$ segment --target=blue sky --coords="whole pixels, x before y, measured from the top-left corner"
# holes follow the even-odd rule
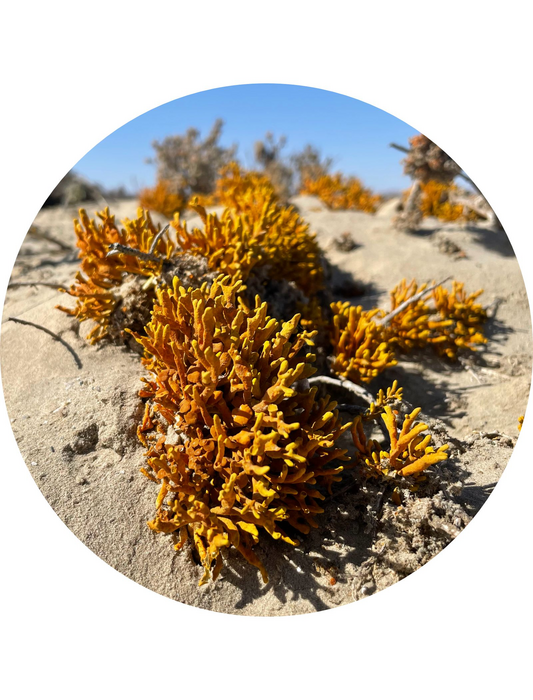
[[[282,153],[287,156],[310,143],[320,149],[321,153],[334,159],[332,170],[341,170],[344,174],[358,176],[368,187],[381,192],[403,189],[409,185],[409,179],[402,175],[401,154],[387,145],[392,141],[406,145],[408,138],[418,132],[404,122],[368,104],[340,94],[313,88],[275,84],[254,84],[215,89],[191,95],[160,106],[132,120],[105,138],[79,161],[73,169],[89,179],[108,188],[122,185],[132,192],[155,183],[155,166],[146,163],[146,159],[153,156],[152,142],[173,134],[182,133],[191,126],[198,128],[203,139],[217,117],[225,121],[220,143],[225,146],[238,144],[238,158],[245,167],[253,167],[253,144],[269,131],[276,137],[286,135],[287,143]]]

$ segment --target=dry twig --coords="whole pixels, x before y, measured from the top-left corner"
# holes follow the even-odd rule
[[[384,317],[375,321],[376,325],[387,325],[395,316],[403,311],[412,304],[418,301],[438,287],[442,285],[450,279],[452,278],[449,276],[442,281],[433,285],[430,287],[426,288],[412,297],[406,300]]]
[[[308,380],[310,385],[317,384],[324,384],[334,386],[337,388],[342,388],[363,399],[369,404],[373,403],[375,401],[375,397],[367,390],[363,387],[354,383],[349,380],[341,378],[335,378],[322,375],[312,377]]]
[[[7,321],[12,321],[21,324],[31,326],[40,330],[41,330],[49,335],[64,346],[72,355],[75,361],[78,368],[81,369],[82,367],[82,363],[79,357],[72,347],[64,340],[58,335],[52,331],[45,327],[35,323],[29,321],[14,317],[8,317]]]

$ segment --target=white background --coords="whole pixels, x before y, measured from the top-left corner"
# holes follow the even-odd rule
[[[12,2],[3,12],[2,66],[1,281],[2,297],[22,238],[47,195],[72,165],[101,139],[127,121],[164,102],[205,89],[249,82],[283,82],[328,89],[362,99],[395,115],[432,138],[464,167],[488,198],[504,224],[520,262],[530,297],[532,288],[531,172],[530,39],[524,2],[288,2],[113,2],[49,2]],[[2,684],[7,698],[115,698],[182,697],[325,698],[335,696],[383,698],[522,698],[530,696],[531,606],[532,415],[528,419],[512,458],[493,495],[459,539],[414,575],[372,598],[334,610],[291,618],[250,618],[206,612],[174,602],[141,587],[111,569],[81,544],[52,511],[30,476],[20,456],[2,403],[1,561],[2,567]]]

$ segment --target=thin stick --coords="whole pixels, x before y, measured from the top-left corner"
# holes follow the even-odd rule
[[[8,317],[7,321],[11,321],[25,325],[31,326],[38,329],[43,331],[62,344],[72,355],[79,369],[83,368],[82,367],[82,363],[79,357],[72,347],[64,340],[58,335],[47,328],[38,324],[29,321],[14,317]]]
[[[401,303],[398,307],[382,318],[375,321],[376,325],[386,325],[397,315],[414,303],[418,301],[438,287],[442,285],[450,279],[452,278],[449,276],[440,282],[428,287]]]
[[[310,385],[323,383],[324,384],[334,386],[337,388],[342,388],[363,399],[369,404],[373,403],[375,401],[375,397],[367,390],[363,387],[354,383],[346,379],[335,378],[321,375],[320,376],[312,377],[308,380]]]
[[[8,284],[8,289],[13,288],[28,286],[43,286],[51,288],[58,290],[62,287],[60,284],[51,283],[34,281],[35,282],[13,282]]]
[[[362,410],[365,411],[367,410],[367,406],[363,406],[359,404],[354,404],[338,403],[336,408],[340,411],[357,414],[361,412]]]
[[[395,143],[390,143],[389,146],[390,147],[394,148],[404,153],[408,154],[412,151],[411,150],[407,148],[402,146]]]
[[[141,260],[153,262],[160,262],[161,258],[155,254],[143,252],[137,249],[126,246],[119,243],[113,243],[109,245],[109,252],[107,253],[107,257],[116,254],[121,253],[135,256],[136,257]]]
[[[158,232],[152,243],[150,247],[149,252],[150,255],[154,254],[155,249],[161,238],[168,230],[170,225],[168,223],[162,230]]]
[[[349,482],[345,487],[340,489],[331,495],[327,497],[323,500],[323,504],[329,502],[349,491],[355,486],[359,486],[360,484],[356,477],[352,477]]]

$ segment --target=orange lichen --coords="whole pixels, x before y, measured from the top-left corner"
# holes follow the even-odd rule
[[[189,205],[201,216],[203,229],[195,228],[190,232],[186,225],[177,215],[172,223],[182,250],[195,255],[202,255],[207,259],[210,269],[229,274],[236,279],[247,280],[252,267],[268,267],[269,277],[274,280],[286,280],[294,282],[298,288],[310,296],[323,288],[323,272],[320,249],[314,236],[309,233],[309,226],[293,209],[279,206],[273,195],[269,195],[260,206],[251,193],[250,199],[242,198],[235,209],[226,208],[220,217],[213,213],[207,214],[205,208],[194,198]]]
[[[477,346],[484,344],[488,341],[483,332],[483,327],[487,319],[487,313],[481,304],[476,303],[476,299],[482,294],[483,290],[467,295],[463,283],[453,281],[451,293],[441,285],[435,288],[432,293],[437,313],[443,321],[451,321],[450,325],[444,328],[444,334],[447,339],[445,343],[440,343],[435,347],[440,354],[445,354],[451,359],[455,359],[459,349],[464,348],[475,350]]]
[[[236,215],[230,210],[226,209],[220,218],[214,213],[207,214],[205,208],[199,204],[196,198],[191,201],[190,206],[199,214],[203,224],[203,228],[194,228],[189,232],[188,225],[177,216],[173,220],[172,225],[176,232],[178,244],[183,252],[206,258],[209,269],[230,275],[233,279],[246,281],[252,268],[263,260],[263,255],[260,244],[265,235],[257,226],[253,226],[241,216]]]
[[[370,381],[388,367],[395,365],[396,361],[393,352],[382,335],[381,329],[373,321],[374,316],[378,313],[377,309],[367,312],[363,311],[361,306],[354,307],[347,302],[335,302],[330,305],[333,313],[333,319],[330,336],[334,357],[331,368],[337,374],[357,383]]]
[[[433,288],[425,284],[418,286],[414,279],[410,284],[403,280],[391,293],[391,312],[378,309],[365,311],[359,306],[353,306],[347,302],[335,302],[331,304],[333,318],[329,332],[329,340],[333,353],[331,368],[335,373],[357,383],[368,382],[387,368],[397,363],[395,355],[400,351],[405,352],[430,347],[438,354],[455,361],[459,352],[466,349],[473,351],[488,341],[483,333],[483,325],[487,317],[485,310],[475,301],[482,291],[467,295],[463,284],[453,280],[451,292],[441,285]]]
[[[340,172],[334,175],[324,174],[315,180],[305,179],[300,193],[318,196],[330,209],[354,209],[374,214],[378,205],[381,201],[381,197],[372,193],[370,189],[363,187],[362,183],[355,177],[344,177]]]
[[[243,171],[236,162],[232,162],[222,168],[217,179],[215,191],[212,195],[198,197],[199,202],[203,207],[220,205],[231,208],[238,212],[254,208],[258,217],[265,203],[278,199],[274,186],[266,175],[255,171]]]
[[[418,206],[423,217],[435,217],[440,220],[449,222],[458,221],[475,221],[480,219],[481,217],[470,209],[466,210],[462,204],[452,202],[454,195],[459,195],[459,189],[454,183],[441,182],[434,180],[430,180],[426,182],[420,182],[420,193],[418,201]],[[409,196],[410,190],[404,192],[404,203]]]
[[[135,336],[145,349],[144,364],[149,373],[141,394],[149,402],[138,434],[148,449],[148,475],[161,483],[157,504],[157,516],[148,525],[157,532],[180,532],[179,548],[190,536],[206,571],[200,583],[216,577],[222,565],[221,550],[233,546],[266,577],[266,571],[252,549],[264,530],[275,539],[296,543],[287,526],[306,534],[316,523],[314,516],[323,511],[318,502],[325,497],[320,489],[329,489],[343,467],[331,461],[343,459],[345,452],[334,444],[349,424],[343,426],[329,397],[317,399],[315,389],[297,389],[295,383],[314,374],[314,355],[306,351],[315,333],[297,332],[299,315],[284,323],[268,317],[266,304],[257,299],[253,310],[239,302],[243,284],[221,276],[209,287],[183,289],[176,277],[172,286],[157,290],[157,301],[145,336]],[[168,426],[181,434],[183,444],[169,444]]]
[[[428,288],[427,284],[419,285],[413,280],[408,285],[405,279],[391,291],[391,312],[397,309],[409,299],[419,296],[382,326],[383,336],[391,346],[406,351],[430,346],[439,354],[455,360],[460,349],[476,350],[476,347],[487,342],[483,332],[483,325],[487,317],[484,307],[474,302],[483,291],[481,290],[467,296],[463,284],[453,280],[451,293],[441,284],[420,298],[419,294]],[[388,312],[380,311],[378,319],[386,317]],[[428,304],[429,299],[433,301],[433,307]]]
[[[139,192],[139,200],[140,206],[144,209],[157,212],[169,219],[173,217],[175,213],[181,213],[185,208],[186,202],[181,193],[174,190],[169,182],[164,180],[159,180],[153,188],[145,188]]]
[[[362,469],[365,476],[382,478],[416,476],[432,465],[447,459],[448,444],[435,449],[431,444],[433,438],[428,434],[423,435],[429,427],[424,423],[414,421],[422,409],[416,408],[404,417],[401,429],[398,428],[398,411],[392,409],[390,405],[384,404],[380,414],[388,432],[390,445],[388,449],[384,449],[378,440],[367,438],[363,426],[364,416],[357,416],[351,428],[352,437],[356,452],[355,460]]]
[[[122,229],[115,224],[115,218],[107,208],[102,212],[98,213],[101,223],[89,218],[85,210],[80,208],[79,214],[80,218],[74,221],[80,260],[80,270],[76,276],[76,281],[66,292],[76,298],[76,306],[72,309],[61,306],[56,307],[75,317],[80,321],[91,320],[96,322],[88,337],[94,343],[107,335],[111,317],[118,305],[123,299],[120,288],[128,274],[145,278],[153,278],[161,272],[163,261],[171,257],[173,245],[166,235],[161,236],[157,242],[152,259],[142,258],[127,252],[119,252],[109,256],[110,245],[117,244],[148,254],[160,228],[154,225],[148,213],[139,208],[137,218],[132,220],[124,219]]]

